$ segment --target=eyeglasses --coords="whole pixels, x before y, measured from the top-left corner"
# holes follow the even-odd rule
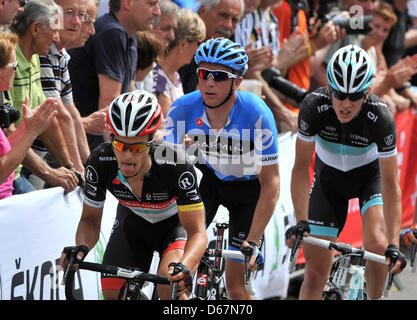
[[[331,88],[330,90],[332,94],[336,99],[340,100],[344,100],[347,98],[351,101],[356,101],[361,99],[365,97],[368,92],[368,90],[360,91],[362,92],[346,93],[342,92]]]
[[[138,153],[147,150],[151,145],[153,141],[153,140],[148,142],[144,142],[132,144],[125,143],[117,140],[113,140],[112,142],[112,146],[117,150],[121,152],[128,150],[129,150],[133,153]]]
[[[12,67],[14,71],[16,71],[18,67],[18,61],[17,61],[10,63],[6,66]]]
[[[64,14],[73,18],[77,15],[80,21],[85,22],[87,19],[88,21],[89,15],[87,13],[82,11],[78,12],[72,9],[68,9],[63,11]]]
[[[203,68],[198,68],[197,70],[197,74],[200,79],[202,79],[207,80],[210,75],[212,79],[216,82],[224,81],[231,78],[234,79],[238,78],[238,76],[232,73],[222,70],[211,70]]]
[[[18,0],[18,2],[20,7],[24,7],[27,2],[27,0]]]

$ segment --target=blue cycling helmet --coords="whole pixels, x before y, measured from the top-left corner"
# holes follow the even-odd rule
[[[360,92],[368,89],[372,82],[375,71],[374,65],[366,51],[355,45],[350,45],[343,47],[336,51],[328,63],[326,74],[329,85],[335,90],[347,93],[351,93]]]
[[[241,45],[230,40],[226,38],[220,37],[215,39],[210,39],[200,45],[196,52],[195,57],[195,61],[198,65],[202,62],[217,64],[223,65],[235,71],[238,76],[243,76],[247,70],[248,57],[245,49]]]

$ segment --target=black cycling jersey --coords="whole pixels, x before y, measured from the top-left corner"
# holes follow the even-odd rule
[[[107,189],[113,194],[121,204],[127,207],[136,214],[151,223],[156,223],[177,214],[177,207],[184,211],[190,211],[203,208],[203,204],[198,189],[197,175],[193,166],[185,161],[185,155],[177,151],[175,147],[166,142],[152,146],[149,154],[152,161],[151,168],[144,178],[141,197],[139,198],[134,194],[119,168],[114,152],[110,143],[105,143],[97,147],[90,155],[86,165],[85,177],[86,185],[84,191],[84,203],[90,206],[98,208],[103,208]]]
[[[316,158],[314,169],[314,177],[310,192],[308,216],[312,235],[337,237],[343,229],[346,220],[349,200],[358,197],[362,216],[370,206],[383,205],[381,179],[378,158],[391,157],[397,154],[396,142],[397,137],[395,120],[387,106],[381,99],[371,93],[363,103],[360,112],[351,121],[344,123],[339,121],[333,108],[330,94],[327,88],[323,87],[316,90],[306,97],[300,106],[298,138],[304,141],[315,142]]]
[[[316,153],[324,163],[343,171],[347,171],[368,164],[379,158],[394,156],[397,152],[396,143],[397,137],[396,124],[391,112],[383,101],[372,93],[364,100],[362,108],[357,116],[347,123],[341,123],[333,109],[330,94],[327,87],[322,87],[309,94],[303,101],[300,107],[298,122],[299,127],[298,138],[305,141],[316,141]]]

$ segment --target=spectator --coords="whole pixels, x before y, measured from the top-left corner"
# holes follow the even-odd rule
[[[159,4],[161,12],[160,16],[154,19],[153,27],[150,31],[155,37],[155,39],[162,41],[164,48],[166,49],[171,41],[175,39],[174,31],[177,25],[178,19],[178,12],[179,8],[172,0],[161,0]],[[150,66],[138,60],[138,66],[141,65],[137,72],[136,76],[135,89],[144,89],[151,93],[153,89],[153,74],[152,70],[155,65],[155,61],[152,61]],[[148,46],[150,43],[145,46],[149,50],[148,53],[152,56],[160,55],[158,53],[159,49],[155,50]],[[149,37],[143,37],[140,39],[147,41],[156,42]],[[138,51],[141,51],[140,43],[138,43]],[[159,47],[159,44],[154,43],[153,46]],[[145,43],[141,44],[145,45]]]
[[[89,38],[84,47],[76,48],[69,50],[71,57],[69,64],[70,74],[72,81],[75,104],[83,118],[95,112],[106,107],[120,94],[133,90],[138,55],[137,50],[136,32],[151,29],[154,18],[160,15],[158,0],[139,0],[135,1],[111,0],[109,4],[110,12],[98,18],[95,23],[96,33]],[[100,136],[87,134],[89,145],[91,150],[107,138],[104,124]]]
[[[416,68],[417,56],[413,58],[408,58],[402,59],[389,69],[384,55],[382,49],[384,42],[387,38],[392,27],[397,21],[397,17],[391,5],[382,1],[375,11],[373,20],[370,24],[372,29],[372,33],[364,37],[362,44],[362,48],[367,50],[377,69],[377,74],[373,91],[376,95],[381,96],[388,105],[394,114],[398,111],[407,109],[410,105],[410,101],[397,93],[394,89],[404,86],[405,83],[410,80],[413,73],[417,72]]]
[[[81,117],[73,102],[72,93],[72,88],[67,65],[67,54],[65,50],[69,45],[67,44],[75,41],[80,31],[80,27],[87,17],[87,0],[71,1],[73,0],[55,0],[56,4],[62,7],[63,11],[63,28],[59,30],[59,42],[53,42],[47,55],[39,55],[41,67],[41,80],[44,93],[46,97],[53,97],[57,99],[59,108],[58,116],[58,120],[63,132],[71,159],[77,171],[84,175],[84,168],[83,164],[86,162],[90,152]],[[52,158],[50,161],[54,162]]]
[[[297,128],[297,114],[285,107],[277,94],[262,77],[260,72],[266,69],[277,63],[280,49],[279,38],[278,22],[275,16],[271,11],[271,7],[280,4],[281,0],[261,0],[255,10],[245,16],[235,34],[234,39],[245,47],[248,51],[249,60],[250,60],[248,72],[245,74],[245,78],[260,80],[262,84],[262,93],[265,97],[265,102],[272,111],[276,121],[279,126],[279,131],[284,131],[288,130],[295,132]],[[256,58],[256,61],[262,60],[264,55],[269,56],[269,63],[263,63],[253,62]]]
[[[22,123],[17,130],[10,134],[7,138],[0,128],[0,200],[12,195],[15,170],[23,160],[34,140],[44,129],[48,127],[57,113],[56,109],[57,105],[55,99],[48,99],[42,105],[31,111],[28,107],[28,100],[26,99],[25,103],[22,107],[23,113],[23,118]],[[8,32],[0,31],[0,91],[8,91],[11,87],[18,63],[16,59],[15,48],[18,39],[17,36]],[[3,123],[4,117],[1,117],[2,121],[0,124],[1,128],[8,125],[8,123]],[[3,97],[1,94],[0,99],[0,103],[3,111]]]
[[[174,33],[177,26],[179,13],[179,7],[171,0],[160,0],[159,6],[160,4],[161,15],[154,20],[153,27],[150,31],[159,39],[164,42],[166,47],[168,47],[169,43],[175,39],[175,35]]]
[[[18,12],[10,27],[11,31],[18,35],[18,44],[16,48],[16,54],[19,65],[10,94],[14,105],[21,111],[21,106],[29,97],[29,108],[32,109],[44,102],[46,98],[43,92],[40,77],[40,66],[38,54],[47,54],[54,37],[58,35],[56,22],[59,8],[52,0],[32,0],[26,4],[23,11]],[[30,152],[28,154],[29,158],[25,158],[24,167],[22,172],[26,177],[30,176],[37,189],[43,188],[44,182],[49,179],[51,186],[62,185],[68,192],[76,187],[78,180],[75,172],[67,170],[73,167],[65,141],[57,119],[53,120],[52,124],[39,136],[32,147],[42,158],[49,151],[59,164],[68,169],[53,170],[40,162],[45,162]],[[21,116],[15,124],[19,126],[23,120]],[[19,188],[15,188],[15,192],[20,193]],[[51,174],[56,175],[51,178]]]
[[[135,79],[135,90],[145,90],[152,93],[153,89],[153,81],[152,70],[155,65],[158,58],[163,57],[166,47],[165,43],[157,38],[153,33],[147,31],[137,32],[138,52],[139,50],[141,54],[141,59],[138,59],[137,68]]]
[[[0,3],[2,3],[3,7],[0,11],[0,28],[6,29],[11,23],[13,19],[16,15],[18,12],[23,11],[24,4],[28,1],[24,0],[4,0]]]
[[[212,38],[223,37],[230,38],[233,34],[237,25],[242,17],[243,11],[243,2],[240,0],[202,0],[198,13],[205,24],[206,28],[206,40]],[[193,57],[191,62],[187,65],[183,67],[178,71],[180,75],[183,86],[184,93],[188,93],[196,90],[197,84],[197,77],[196,72],[197,66]]]
[[[69,40],[67,45],[67,49],[75,48],[84,46],[89,37],[95,34],[95,29],[94,25],[97,13],[97,5],[96,0],[87,0],[87,13],[86,17],[82,23],[79,31],[74,41]]]
[[[205,39],[206,33],[206,28],[204,23],[197,13],[195,13],[188,9],[181,9],[179,16],[178,24],[175,30],[175,39],[170,44],[164,57],[160,59],[153,70],[154,80],[153,92],[156,96],[163,112],[164,118],[166,118],[169,108],[173,102],[184,94],[180,77],[178,73],[179,68],[187,64],[194,56],[200,43]]]
[[[308,11],[306,7],[300,8],[301,7],[293,8],[293,1],[285,0],[277,7],[273,11],[279,22],[279,33],[281,48],[278,58],[278,66],[282,73],[287,79],[301,88],[308,90],[310,89],[310,61],[317,51],[331,44],[345,35],[341,31],[340,27],[334,25],[332,21],[327,22],[317,33],[316,29],[310,36],[309,31]],[[298,105],[293,106],[286,102],[285,106],[298,113]],[[293,26],[293,17],[297,15],[297,26]],[[315,59],[314,63],[321,63]],[[304,2],[300,1],[301,6]]]
[[[315,88],[325,86],[327,86],[326,73],[326,67],[330,59],[336,51],[340,48],[350,44],[360,46],[363,40],[364,34],[347,34],[342,38],[337,41],[331,44],[330,47],[325,49],[325,57],[319,67],[316,67],[314,73],[312,73],[312,86]],[[377,1],[373,0],[369,0],[365,1],[361,0],[342,0],[342,7],[339,11],[335,11],[331,14],[339,14],[349,16],[358,14],[357,10],[355,10],[356,6],[360,6],[363,11],[363,15],[372,15],[377,5]]]

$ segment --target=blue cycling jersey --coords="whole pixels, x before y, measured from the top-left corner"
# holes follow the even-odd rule
[[[220,179],[224,181],[245,180],[257,179],[260,166],[278,164],[278,133],[276,127],[275,120],[271,111],[261,98],[247,91],[237,91],[237,98],[224,128],[218,131],[211,128],[200,91],[194,91],[176,100],[171,107],[167,116],[165,140],[177,144],[182,144],[186,133],[195,143],[187,149],[188,154],[193,151],[198,151],[197,161],[208,166],[216,175]]]

